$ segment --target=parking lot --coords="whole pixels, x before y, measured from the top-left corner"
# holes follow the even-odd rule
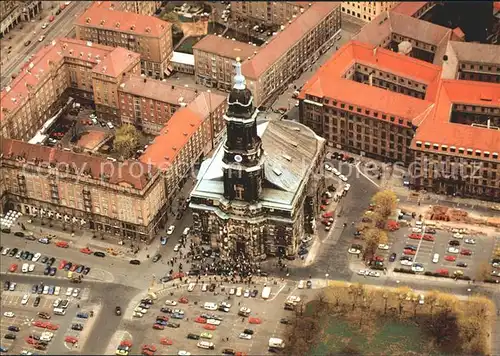
[[[90,293],[89,287],[76,292],[74,287],[59,287],[59,295],[49,295],[34,293],[34,286],[26,284],[17,284],[14,291],[3,289],[1,297],[2,321],[0,329],[1,345],[6,348],[10,354],[18,354],[24,351],[39,354],[45,354],[52,349],[60,350],[65,348],[70,350],[73,345],[64,341],[67,336],[73,336],[80,341],[79,333],[85,329],[88,318],[77,318],[76,314],[89,308],[85,305]],[[65,310],[65,315],[55,315],[54,310],[56,305]],[[72,330],[72,324],[82,324],[81,331]],[[16,335],[14,340],[4,338],[8,334]],[[46,313],[50,319],[41,317],[40,313]],[[22,301],[28,296],[27,302],[23,305]],[[39,299],[37,307],[35,303],[35,299]],[[7,280],[3,279],[4,287]],[[51,323],[48,326],[42,323]]]
[[[141,346],[145,344],[153,344],[157,349],[158,354],[176,354],[181,350],[187,351],[193,354],[220,354],[223,349],[229,349],[248,354],[267,354],[269,337],[284,337],[285,325],[279,322],[281,318],[292,317],[293,312],[284,310],[284,302],[289,295],[299,295],[303,300],[314,291],[306,289],[297,290],[297,283],[289,281],[275,285],[271,283],[272,292],[268,300],[262,299],[261,294],[263,285],[259,283],[255,286],[225,285],[223,290],[219,286],[215,292],[202,291],[202,283],[198,283],[192,292],[188,292],[186,285],[179,289],[175,288],[162,293],[142,318],[133,318],[134,329],[146,329],[142,340],[130,330],[129,331],[135,342],[130,352],[135,355],[141,351]],[[180,323],[179,328],[164,326],[163,330],[152,329],[158,316],[168,317],[168,322]],[[206,302],[219,304],[223,302],[230,303],[231,307],[228,312],[207,310],[203,308]],[[173,313],[161,312],[161,308],[179,309],[184,312],[184,316],[178,319],[173,317]],[[196,347],[199,341],[207,341],[214,344],[214,350],[206,350]],[[250,290],[257,289],[260,293],[255,297],[244,297],[245,287]],[[220,325],[213,327],[207,325],[208,316],[220,319]],[[230,289],[240,287],[243,291],[242,296],[230,295]],[[248,317],[237,315],[242,307],[250,308],[250,313]],[[239,336],[246,329],[253,331],[250,339],[243,339]],[[175,306],[165,304],[166,299],[177,302]],[[187,338],[188,334],[200,336],[199,340]],[[187,298],[187,303],[178,302],[181,297]],[[162,338],[164,343],[171,342],[171,345],[161,345]],[[202,338],[201,333],[208,333]],[[205,314],[203,319],[198,318]]]

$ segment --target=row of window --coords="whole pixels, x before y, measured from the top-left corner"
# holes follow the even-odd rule
[[[425,147],[427,149],[431,149],[431,146],[435,150],[441,150],[442,152],[446,152],[462,154],[466,154],[467,156],[471,156],[489,158],[498,159],[498,153],[496,152],[491,153],[488,151],[474,150],[469,148],[467,149],[460,147],[457,149],[455,146],[441,145],[435,143],[433,144],[426,142],[424,144],[420,141],[416,141],[416,146],[419,148]]]

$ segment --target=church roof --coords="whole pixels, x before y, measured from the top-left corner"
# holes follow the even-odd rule
[[[281,121],[274,120],[259,122],[257,129],[263,145],[265,161],[264,166],[265,179],[269,184],[265,184],[262,192],[260,202],[265,206],[276,208],[291,209],[295,200],[305,184],[313,170],[313,165],[324,144],[324,139],[318,136],[309,128],[299,123],[287,120]],[[197,184],[192,192],[193,196],[209,197],[215,199],[223,196],[223,181],[222,160],[224,153],[223,142],[211,158],[204,161],[199,172]]]

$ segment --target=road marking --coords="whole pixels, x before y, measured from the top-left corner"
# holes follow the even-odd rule
[[[286,286],[286,283],[283,284],[283,285],[278,291],[272,298],[268,299],[269,301],[273,301]]]
[[[369,181],[374,184],[377,188],[380,188],[380,185],[374,181],[363,172],[360,170],[359,166],[361,162],[357,162],[355,166],[359,174],[360,174],[364,177]]]

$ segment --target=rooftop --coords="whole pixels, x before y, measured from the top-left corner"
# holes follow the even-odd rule
[[[175,160],[177,156],[189,140],[196,132],[204,120],[188,108],[182,108],[177,111],[174,114],[151,144],[140,158],[141,162],[154,166],[161,170],[167,169]]]
[[[268,44],[260,48],[258,53],[250,60],[243,62],[242,67],[243,75],[247,78],[256,80],[274,63],[287,53],[299,40],[314,28],[325,18],[336,9],[340,6],[340,2],[326,1],[328,2],[313,2],[312,5],[285,27],[285,29],[279,32],[270,40]]]
[[[55,164],[59,170],[73,171],[77,174],[85,176],[111,184],[141,190],[145,188],[150,181],[150,177],[156,173],[156,168],[147,165],[137,161],[113,162],[97,156],[75,153],[71,151],[66,151],[51,147],[31,144],[21,141],[9,139],[3,139],[1,142],[1,153],[3,159],[8,159],[17,160],[27,165],[44,165]]]
[[[214,111],[217,108],[224,102],[226,101],[226,97],[215,93],[201,92],[195,99],[188,104],[187,108],[188,108],[195,113],[201,118],[203,119],[209,116],[209,113]]]
[[[179,52],[174,51],[172,57],[170,61],[176,63],[180,63],[182,64],[194,66],[195,64],[194,55],[185,53]]]
[[[434,144],[445,145],[459,147],[466,149],[479,150],[483,152],[500,153],[500,131],[493,129],[469,126],[450,122],[451,105],[455,103],[465,104],[488,107],[500,107],[500,90],[498,84],[472,81],[458,80],[442,80],[438,93],[436,104],[428,118],[421,123],[418,129],[415,137],[412,143],[412,147],[415,148],[416,141],[427,142]]]
[[[427,85],[426,99],[433,100],[437,91],[440,74],[440,67],[432,64],[381,48],[356,41],[350,41],[334,54],[332,58],[318,70],[310,80],[304,86],[298,98],[304,99],[307,94],[317,97],[334,99],[368,109],[400,117],[413,122],[421,119],[421,115],[432,105],[431,101],[418,99],[413,97],[342,78],[345,72],[357,63],[362,64],[403,77],[408,78]]]
[[[81,137],[76,144],[76,146],[78,146],[86,150],[94,150],[106,137],[106,133],[102,131],[91,130],[86,132],[81,136]]]
[[[425,7],[428,3],[429,2],[420,2],[416,1],[414,2],[401,2],[398,4],[392,9],[390,11],[394,13],[399,13],[405,15],[414,17],[414,16],[421,8]]]
[[[187,87],[177,86],[162,81],[135,76],[131,76],[124,79],[120,86],[120,91],[138,96],[144,97],[162,102],[166,102],[174,105],[178,105],[181,103],[188,103],[195,99],[198,95],[196,90]]]
[[[76,25],[86,27],[102,28],[108,30],[153,37],[159,37],[171,30],[171,24],[156,17],[138,14],[130,12],[111,10],[102,6],[98,2],[94,2],[93,5],[77,18]]]
[[[382,13],[370,22],[364,26],[354,39],[359,41],[377,46],[381,46],[385,40],[391,38],[391,34],[396,34],[422,42],[436,47],[434,63],[441,64],[442,57],[448,41],[453,38],[451,29],[430,23],[407,15],[402,13],[391,11],[387,11]]]
[[[193,50],[197,50],[209,53],[217,54],[217,55],[235,60],[238,56],[243,60],[254,55],[254,52],[258,51],[259,47],[254,46],[247,43],[242,42],[233,40],[218,36],[209,34],[202,39],[193,46]]]
[[[450,41],[447,46],[446,51],[447,60],[443,62],[443,78],[450,79],[455,79],[459,68],[459,64],[465,62],[477,64],[489,64],[500,65],[500,46],[496,45]]]
[[[113,51],[93,68],[93,72],[106,75],[115,78],[121,75],[134,63],[139,63],[141,55],[137,53],[128,50],[122,47],[116,47]]]
[[[101,45],[86,41],[64,38],[52,41],[52,43],[40,49],[29,62],[28,61],[15,79],[1,91],[1,104],[0,121],[4,119],[5,110],[12,111],[16,110],[24,100],[26,100],[31,89],[29,88],[34,88],[45,79],[52,67],[56,68],[63,63],[64,58],[75,58],[86,61],[95,65],[106,60],[108,56],[112,55],[112,62],[120,63],[121,65],[112,65],[108,68],[121,68],[138,55],[122,48],[117,48]]]
[[[324,143],[324,139],[318,136],[309,128],[297,122],[284,120],[284,121],[273,120],[258,123],[257,131],[261,138],[265,156],[264,163],[265,180],[269,183],[263,187],[260,202],[265,207],[274,207],[286,209],[291,209],[301,190],[312,171],[312,166]],[[223,179],[222,160],[224,153],[224,142],[222,142],[216,150],[212,158],[205,160],[200,169],[197,183],[191,194],[195,196],[221,198],[223,194]]]

